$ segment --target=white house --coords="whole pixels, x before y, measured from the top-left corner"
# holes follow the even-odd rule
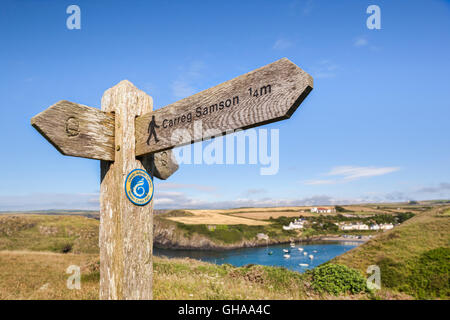
[[[339,228],[341,229],[339,230],[369,230],[369,226],[365,224],[359,223],[353,223],[351,224],[341,224]]]
[[[313,213],[335,213],[336,211],[334,207],[330,208],[318,207],[313,207],[309,210]]]
[[[297,219],[293,222],[289,222],[291,223],[287,226],[283,226],[283,230],[288,230],[301,229],[305,226],[304,225],[305,220],[301,219]]]
[[[258,240],[269,240],[269,236],[263,233],[259,233],[256,235]]]
[[[348,224],[342,223],[338,227],[342,230],[388,230],[394,228],[393,224],[379,224],[381,225],[375,224],[371,224],[369,227],[367,224],[359,223],[352,223]]]
[[[390,224],[382,224],[380,225],[380,229],[384,230],[388,230],[393,229],[394,225],[393,227],[393,224],[389,223]]]

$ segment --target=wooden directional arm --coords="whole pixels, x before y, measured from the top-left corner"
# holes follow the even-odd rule
[[[284,58],[273,63],[176,102],[165,107],[136,118],[136,155],[138,156],[169,149],[177,146],[207,139],[213,136],[230,133],[237,129],[246,129],[289,118],[313,88],[313,80],[311,76],[287,59]],[[194,124],[201,122],[202,131],[194,130]]]
[[[31,121],[32,126],[36,129],[59,151],[64,155],[95,159],[101,160],[114,161],[114,124],[115,126],[114,114],[104,112],[98,109],[67,101],[63,100],[58,102],[32,118]]]
[[[98,109],[75,103],[63,100],[58,102],[32,118],[31,121],[32,126],[38,131],[59,151],[64,155],[110,161],[114,161],[115,153],[115,118],[114,114],[102,111]],[[156,153],[153,157],[154,161],[153,168],[153,174],[158,178],[165,180],[177,170],[178,166],[172,156],[172,152],[166,152],[162,153]]]
[[[238,129],[246,129],[289,118],[313,88],[313,80],[311,76],[287,59],[284,58],[273,63],[176,102],[165,107],[145,114],[136,118],[134,135],[135,139],[135,157],[141,157],[148,154],[153,154],[155,176],[165,179],[177,170],[178,166],[174,161],[170,149],[179,146],[207,139],[216,136],[231,133]],[[38,131],[64,155],[75,156],[110,161],[114,161],[116,147],[114,138],[115,122],[114,114],[67,101],[61,101],[32,118],[31,123]]]

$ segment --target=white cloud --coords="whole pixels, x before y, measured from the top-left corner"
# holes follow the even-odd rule
[[[313,10],[313,0],[303,0],[299,1],[294,1],[289,4],[289,14],[294,16],[298,14],[298,12],[301,12],[305,16],[310,14]]]
[[[183,80],[177,80],[173,82],[172,87],[173,95],[177,98],[179,99],[184,98],[190,96],[194,94],[196,90],[191,85],[190,87],[189,83]]]
[[[367,167],[345,166],[339,166],[332,168],[328,175],[333,176],[343,176],[343,180],[353,180],[365,177],[370,177],[384,175],[393,172],[397,171],[401,168],[397,167]]]
[[[40,210],[51,209],[74,209],[95,210],[99,210],[99,193],[84,193],[73,194],[51,193],[33,193],[33,194],[6,196],[0,196],[0,211]]]
[[[272,48],[276,50],[284,50],[289,48],[293,46],[293,43],[290,41],[286,39],[277,39]]]
[[[363,36],[356,38],[354,41],[353,45],[356,47],[360,47],[367,46],[369,43],[366,37]]]
[[[304,182],[305,184],[310,185],[323,185],[334,184],[337,182],[334,180],[322,180],[316,179],[318,180],[308,180]]]
[[[332,168],[329,172],[324,175],[329,176],[337,176],[341,178],[335,179],[328,179],[308,180],[303,183],[310,185],[320,185],[342,183],[364,178],[383,175],[394,172],[401,169],[398,167],[375,167],[371,166],[367,167],[349,166],[337,166]]]
[[[336,72],[339,68],[339,66],[335,64],[331,61],[327,59],[325,59],[316,64],[312,69],[312,75],[316,78],[333,78],[336,76]]]
[[[416,191],[418,193],[429,193],[442,194],[449,193],[450,191],[450,183],[443,182],[438,185],[434,187],[425,187],[421,188]]]
[[[195,87],[193,83],[197,82],[202,76],[203,72],[205,68],[205,64],[201,61],[193,61],[188,64],[187,68],[182,68],[179,75],[178,79],[172,83],[172,90],[173,94],[177,99],[181,99],[192,95],[198,91]]]
[[[195,184],[185,184],[166,182],[160,182],[157,187],[160,189],[193,189],[199,191],[210,192],[214,192],[218,189],[214,186],[203,185]]]
[[[246,190],[243,194],[244,196],[248,197],[259,196],[257,195],[267,194],[268,192],[269,191],[263,188],[253,188]]]

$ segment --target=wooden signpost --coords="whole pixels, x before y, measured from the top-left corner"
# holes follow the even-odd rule
[[[141,169],[161,179],[166,179],[178,169],[170,148],[207,139],[219,135],[231,133],[238,129],[246,129],[289,118],[313,88],[313,78],[287,59],[283,58],[273,63],[154,111],[152,98],[125,80],[105,92],[102,99],[101,110],[67,101],[60,101],[31,119],[31,124],[59,151],[65,155],[101,160],[100,217],[100,299],[152,299],[153,200],[140,206],[126,195],[126,187],[133,186],[136,191],[144,185],[144,179],[138,178],[137,183],[128,181],[130,172]],[[153,183],[148,181],[146,192],[153,188]]]

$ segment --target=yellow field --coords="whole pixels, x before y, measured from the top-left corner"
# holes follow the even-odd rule
[[[66,269],[71,265],[80,266],[82,274],[89,272],[89,264],[93,261],[98,260],[98,255],[80,254],[62,254],[46,252],[12,251],[0,251],[0,300],[11,299],[90,299],[98,299],[98,279],[82,279],[82,290],[69,290],[66,285],[69,274],[66,274]]]
[[[207,300],[218,299],[249,299],[253,300],[272,299],[292,299],[319,298],[319,295],[311,291],[306,295],[308,289],[298,277],[292,277],[296,273],[285,270],[278,271],[285,274],[282,281],[283,285],[274,289],[280,282],[279,278],[273,279],[263,266],[242,269],[226,266],[219,266],[190,259],[171,259],[154,257],[154,267],[153,292],[155,300],[184,299],[190,300],[195,299]],[[99,288],[98,255],[76,254],[61,254],[45,252],[10,251],[0,251],[0,300],[11,299],[15,300],[44,299],[84,299],[95,300],[99,298]],[[77,265],[81,267],[81,289],[69,290],[66,285],[69,275],[66,270],[69,265]]]
[[[293,211],[253,211],[251,212],[244,212],[232,214],[231,215],[235,217],[239,217],[243,218],[261,220],[267,220],[271,218],[271,217],[275,219],[281,217],[298,217],[301,215],[306,217],[307,216],[315,216],[319,215],[316,213]]]
[[[200,212],[207,212],[216,213],[231,214],[249,212],[267,212],[265,211],[277,212],[296,211],[305,210],[309,211],[311,207],[312,206],[296,206],[292,207],[273,207],[261,208],[257,207],[247,208],[222,209],[200,210],[188,210],[193,213]]]
[[[235,225],[240,224],[256,226],[257,225],[266,225],[270,223],[268,222],[255,220],[227,215],[215,212],[212,210],[193,210],[187,212],[191,212],[194,216],[176,217],[170,217],[166,219],[186,224],[200,224],[219,225],[217,224]]]

